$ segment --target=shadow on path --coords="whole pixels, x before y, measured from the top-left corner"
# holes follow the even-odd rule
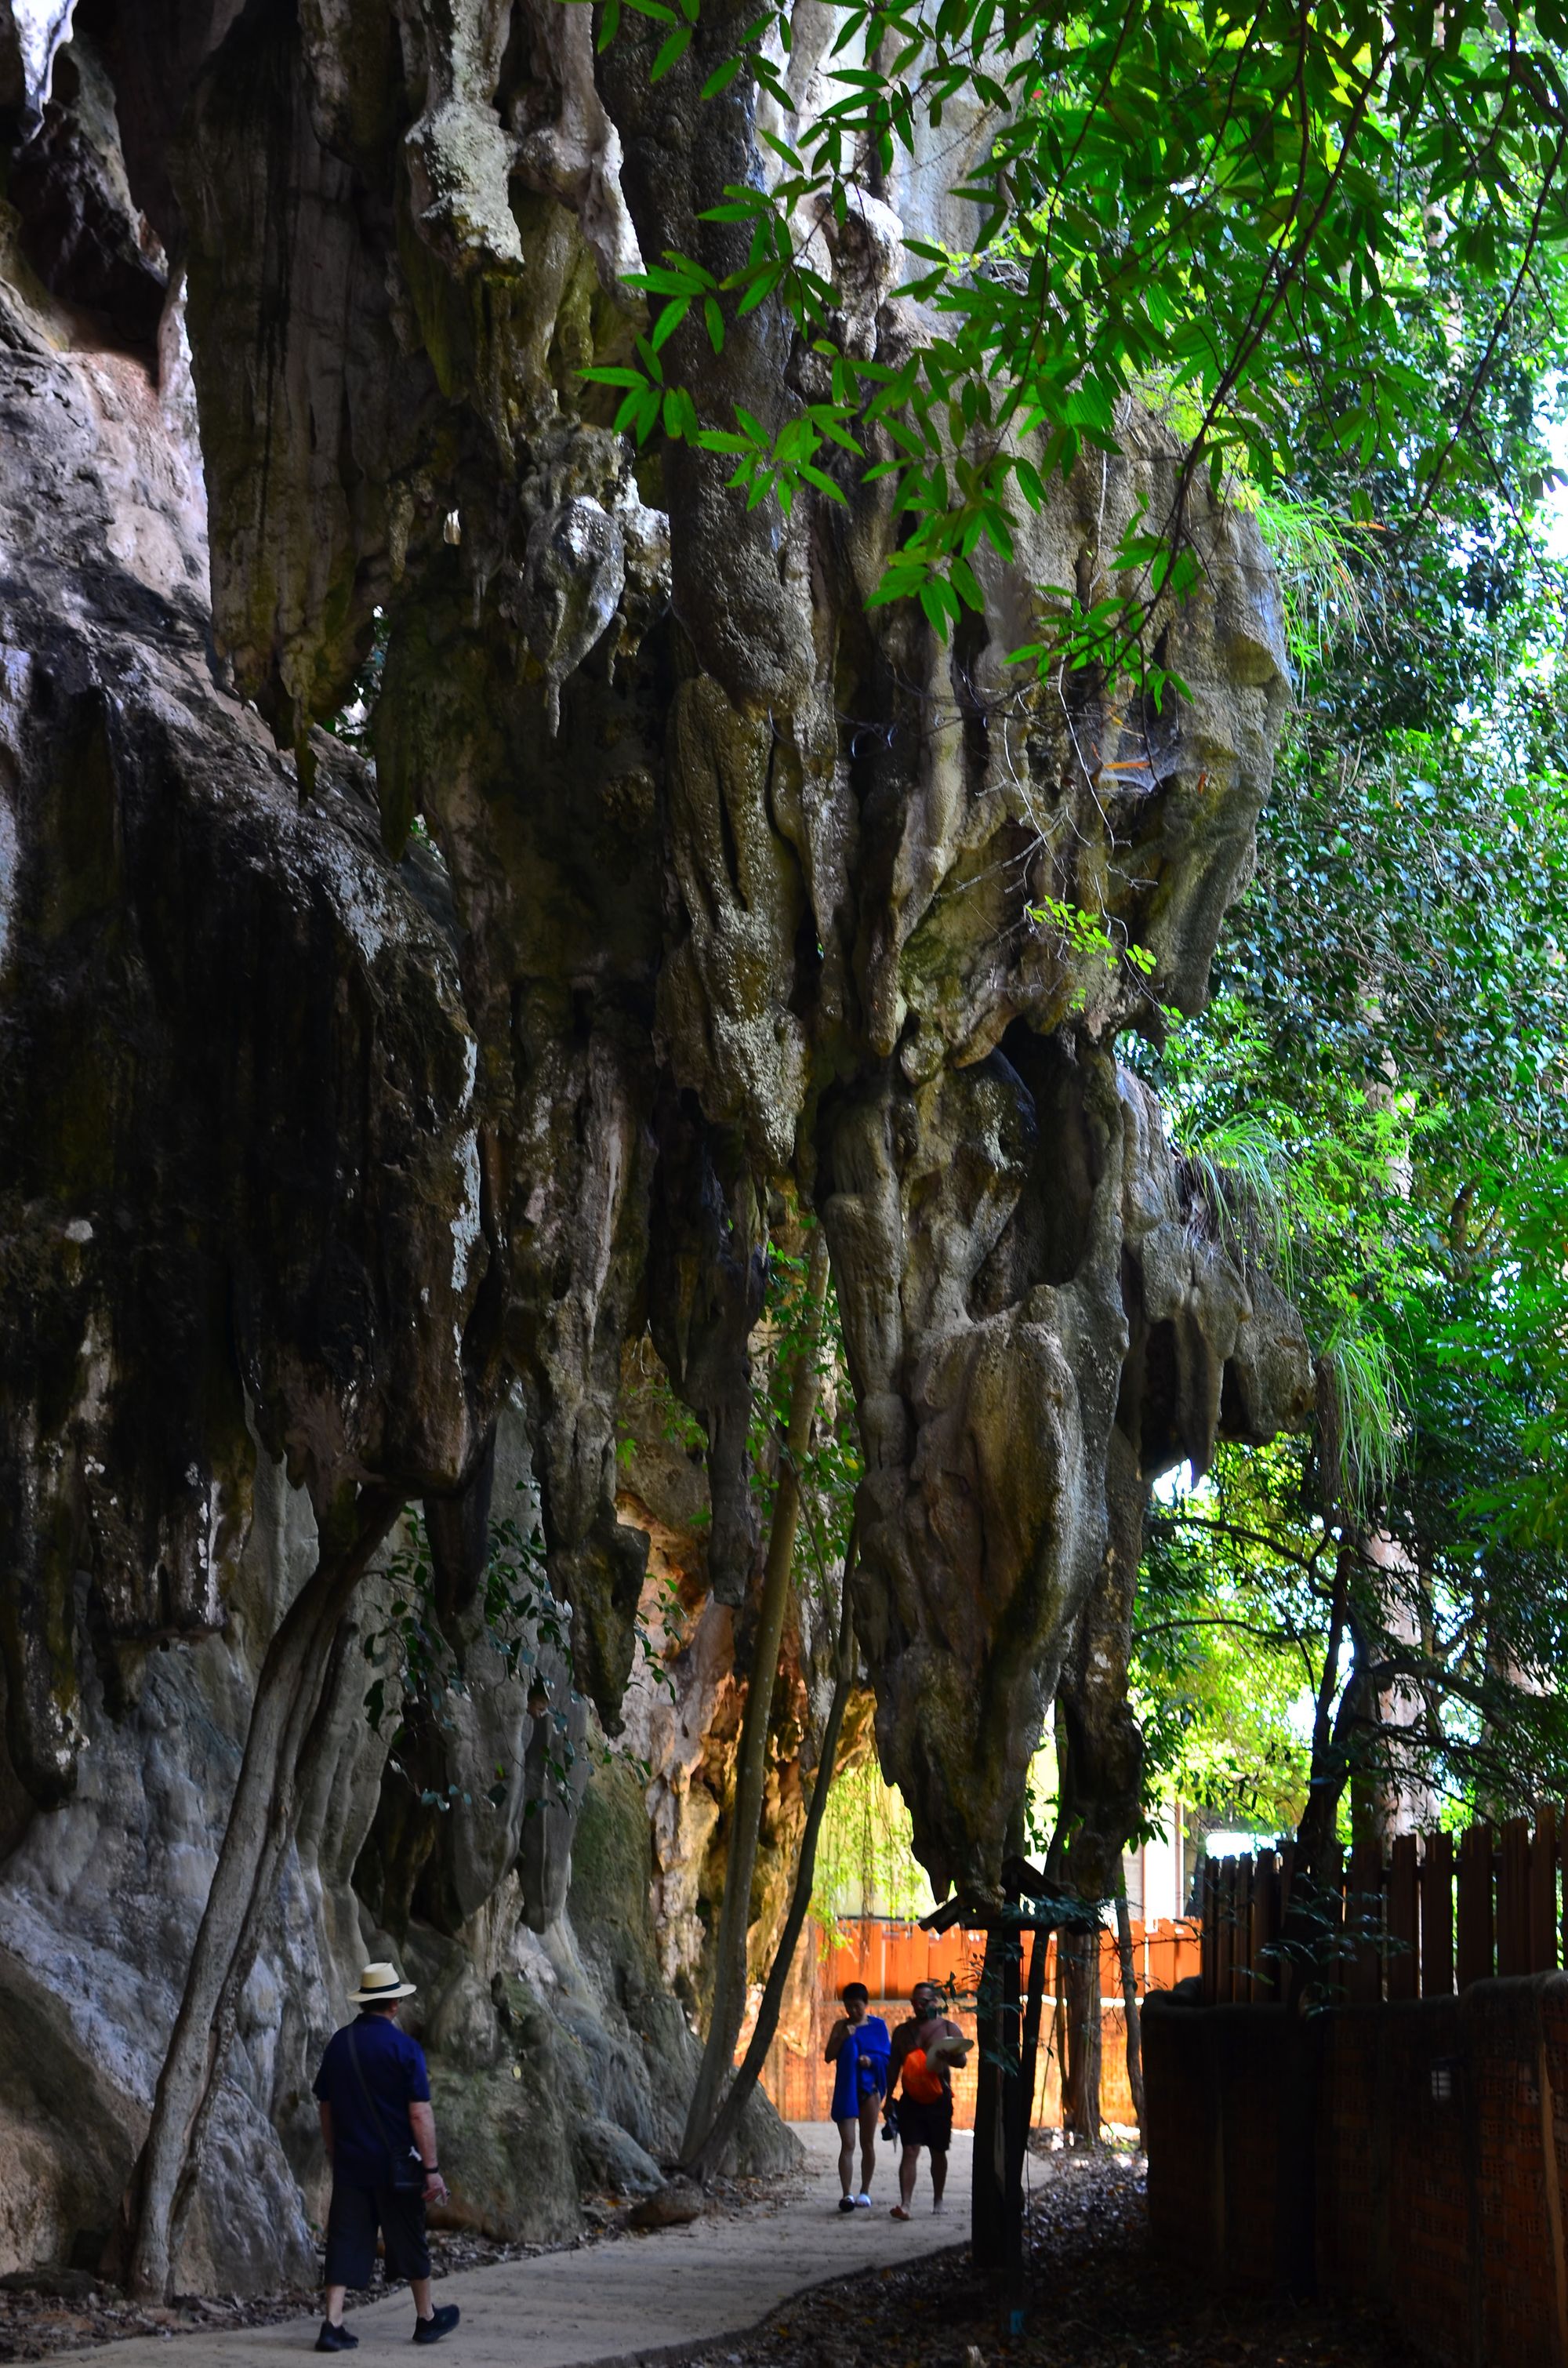
[[[807,2174],[791,2198],[645,2237],[625,2235],[577,2249],[460,2272],[438,2283],[437,2300],[460,2305],[462,2324],[441,2350],[456,2368],[586,2368],[588,2363],[689,2351],[751,2328],[811,2283],[898,2266],[968,2239],[971,2140],[955,2133],[945,2214],[934,2218],[924,2169],[913,2221],[900,2225],[888,2216],[897,2192],[893,2149],[881,2147],[871,2211],[837,2214],[836,2135],[830,2125],[796,2124],[808,2156]],[[311,2349],[319,2322],[314,2318],[229,2331],[201,2330],[192,2339],[217,2368],[277,2368],[281,2358]],[[407,2289],[348,2315],[363,2367],[406,2356],[413,2317]],[[117,2368],[171,2368],[171,2337],[138,2337],[53,2359],[95,2359]]]

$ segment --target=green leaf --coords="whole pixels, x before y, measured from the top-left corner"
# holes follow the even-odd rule
[[[699,97],[705,102],[722,95],[738,76],[745,63],[744,57],[738,55],[723,62],[708,78],[702,86]],[[716,218],[711,214],[707,214],[704,219]]]
[[[929,624],[941,643],[945,643],[948,638],[949,620],[947,609],[940,596],[941,586],[936,582],[927,582],[920,586],[918,594],[919,603]]]
[[[689,309],[690,299],[683,297],[665,302],[651,334],[651,347],[655,352],[660,350],[685,318]]]
[[[984,598],[977,579],[966,560],[955,555],[949,562],[950,579],[961,601],[975,613],[984,613]]]
[[[846,496],[835,482],[822,470],[808,462],[801,462],[800,472],[803,479],[822,493],[841,505],[846,505]]]
[[[650,70],[650,81],[656,84],[676,65],[684,55],[690,43],[693,29],[690,24],[683,23],[678,25],[661,46]],[[627,0],[627,6],[643,6],[649,14],[653,12],[649,0]]]

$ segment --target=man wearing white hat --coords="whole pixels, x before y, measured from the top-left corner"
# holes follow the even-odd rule
[[[361,2009],[356,2021],[339,2030],[328,2044],[313,2087],[334,2181],[326,2235],[325,2315],[314,2349],[331,2352],[357,2348],[358,2340],[342,2325],[347,2289],[370,2283],[378,2227],[383,2239],[387,2280],[409,2279],[416,2313],[415,2341],[434,2344],[457,2326],[459,2306],[433,2307],[425,2205],[444,2199],[426,2065],[421,2047],[397,2026],[397,2003],[415,1993],[391,1963],[367,1964],[351,2001]]]

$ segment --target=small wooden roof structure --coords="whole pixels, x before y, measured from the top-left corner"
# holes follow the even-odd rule
[[[957,1895],[920,1919],[921,1929],[940,1934],[958,1925],[972,1930],[1043,1933],[1058,1930],[1097,1932],[1102,1921],[1098,1905],[1064,1894],[1028,1861],[1015,1855],[1002,1865],[1003,1899],[968,1900]]]

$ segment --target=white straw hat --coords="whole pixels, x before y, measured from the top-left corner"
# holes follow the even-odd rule
[[[416,1985],[400,1981],[395,1965],[385,1962],[368,1964],[362,1970],[359,1988],[350,1994],[350,2002],[360,2006],[382,2004],[414,1995]]]

